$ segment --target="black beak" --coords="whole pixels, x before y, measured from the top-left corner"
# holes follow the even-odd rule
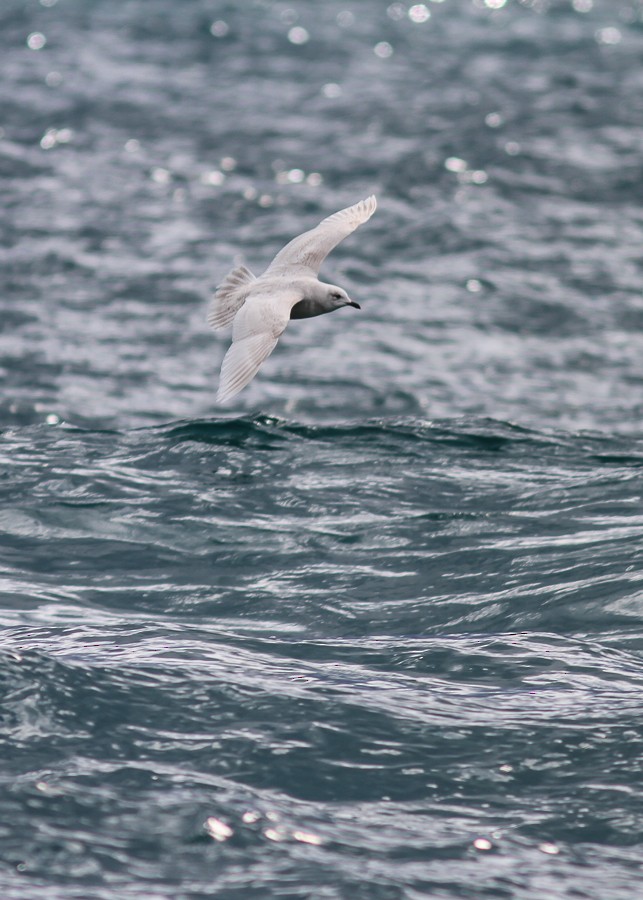
[[[357,309],[361,309],[361,307],[357,302],[350,300],[345,304],[353,307]]]

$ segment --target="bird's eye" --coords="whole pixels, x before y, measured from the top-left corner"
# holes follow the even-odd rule
[[[338,292],[333,292],[331,295],[332,298],[337,300],[341,299],[341,294]]]

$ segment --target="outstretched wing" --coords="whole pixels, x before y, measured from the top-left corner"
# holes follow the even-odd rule
[[[339,211],[323,220],[317,227],[295,238],[282,249],[273,260],[267,271],[273,273],[280,269],[300,268],[306,270],[305,274],[317,276],[322,263],[328,254],[360,225],[369,219],[376,209],[376,197],[372,195],[366,199],[352,206]]]
[[[270,354],[276,345],[278,338],[274,338],[268,333],[262,333],[233,342],[225,356],[222,365],[218,390],[216,399],[218,403],[224,403],[242,390],[253,378],[263,362]]]
[[[292,306],[301,299],[301,291],[289,289],[250,296],[236,314],[233,325],[233,341],[224,358],[221,369],[217,398],[217,402],[224,403],[242,390],[254,377],[263,362],[275,348],[279,337],[288,323]]]

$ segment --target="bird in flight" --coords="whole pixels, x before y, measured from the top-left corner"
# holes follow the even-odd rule
[[[320,267],[326,257],[340,242],[371,217],[376,208],[376,198],[372,195],[366,199],[327,217],[316,227],[293,239],[279,252],[265,272],[257,278],[244,265],[233,269],[217,289],[211,302],[207,318],[208,322],[216,331],[232,325],[232,343],[223,360],[216,402],[224,403],[241,391],[253,379],[262,363],[274,349],[289,320],[317,316],[345,306],[360,307],[341,287],[321,282],[318,277]]]

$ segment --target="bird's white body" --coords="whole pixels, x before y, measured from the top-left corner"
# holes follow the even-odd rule
[[[262,363],[272,351],[290,319],[311,317],[330,312],[343,306],[359,307],[340,287],[318,281],[318,275],[321,264],[330,251],[361,224],[369,219],[376,208],[376,198],[372,196],[363,201],[329,216],[315,228],[294,239],[280,251],[266,271],[258,279],[244,266],[233,269],[215,292],[208,315],[208,323],[217,330],[232,325],[232,343],[223,361],[217,400],[223,403],[243,389],[252,379]]]

